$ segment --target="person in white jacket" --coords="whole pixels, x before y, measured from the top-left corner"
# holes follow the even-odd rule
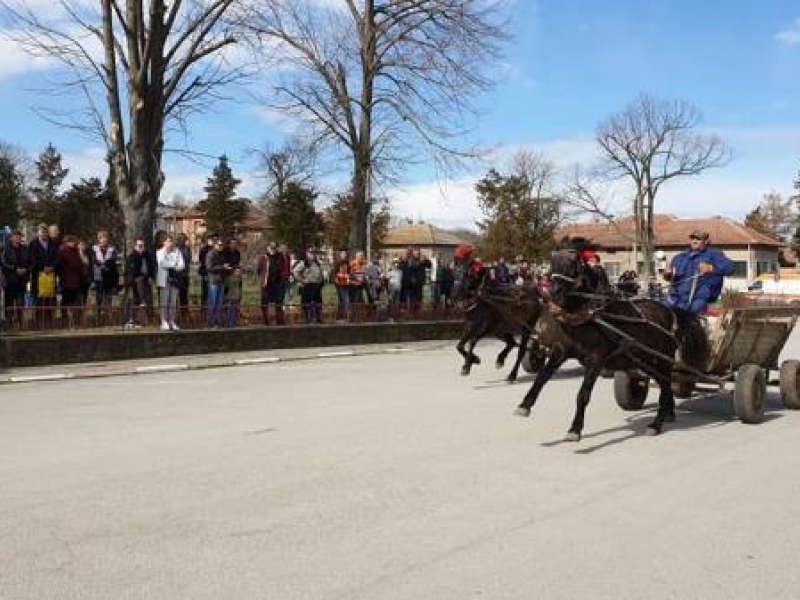
[[[161,318],[161,330],[178,330],[179,328],[175,321],[177,313],[179,295],[182,281],[186,274],[186,265],[181,251],[175,246],[172,236],[167,235],[162,246],[156,253],[157,266],[156,283],[159,293],[159,302]]]

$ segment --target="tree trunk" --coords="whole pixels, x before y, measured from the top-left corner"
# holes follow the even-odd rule
[[[354,168],[354,174],[352,190],[353,202],[353,221],[352,219],[349,240],[349,245],[352,250],[362,250],[366,252],[367,218],[368,220],[367,200],[366,196],[367,190],[368,162],[362,161],[356,161]]]

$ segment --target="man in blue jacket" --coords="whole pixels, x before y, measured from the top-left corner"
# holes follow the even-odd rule
[[[673,258],[670,266],[663,275],[671,284],[671,290],[667,300],[668,305],[684,309],[697,314],[705,313],[708,305],[719,297],[722,291],[724,276],[733,275],[735,264],[720,251],[709,246],[709,232],[696,229],[690,236],[690,247]]]

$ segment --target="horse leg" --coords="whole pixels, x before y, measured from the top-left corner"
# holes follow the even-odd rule
[[[514,338],[513,334],[508,333],[500,335],[500,338],[505,341],[506,345],[497,356],[495,366],[499,369],[503,367],[506,359],[511,350],[517,346],[516,340]]]
[[[645,435],[652,436],[657,435],[661,433],[664,422],[675,422],[675,408],[674,393],[672,387],[671,375],[664,376],[665,373],[669,374],[672,366],[668,364],[660,364],[657,366],[642,366],[642,370],[656,380],[659,386],[660,390],[657,413],[655,419],[647,427],[645,431]]]
[[[512,382],[516,381],[521,363],[527,351],[531,333],[527,326],[522,329],[516,360],[513,367],[507,377],[507,381]]]
[[[602,371],[602,365],[596,364],[587,364],[585,370],[584,378],[576,400],[576,412],[573,421],[565,438],[566,441],[580,441],[584,422],[585,412],[591,398],[592,391],[597,379]]]
[[[471,339],[471,330],[466,330],[455,347],[464,359],[464,363],[461,370],[461,374],[465,376],[470,374],[471,362],[469,353],[466,351],[465,346],[467,342]]]
[[[566,360],[566,354],[559,346],[551,348],[551,352],[543,368],[537,374],[534,382],[522,402],[515,411],[515,415],[526,417],[530,415],[531,409],[537,400],[542,389],[552,376]]]
[[[487,332],[486,324],[482,324],[478,321],[468,321],[464,332],[456,347],[457,351],[463,356],[465,361],[462,367],[461,374],[465,376],[470,374],[472,364],[480,364],[480,358],[474,354],[474,348],[477,343]]]
[[[672,388],[671,377],[664,377],[662,373],[657,380],[660,388],[660,392],[656,417],[647,427],[645,431],[645,435],[652,436],[657,435],[661,433],[664,422],[674,422],[675,418],[675,407],[674,394]]]

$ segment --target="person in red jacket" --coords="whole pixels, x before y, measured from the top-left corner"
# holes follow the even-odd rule
[[[70,325],[74,324],[79,311],[82,309],[83,303],[81,296],[84,280],[84,265],[77,247],[77,237],[68,234],[63,239],[56,256],[56,272],[60,282],[61,294],[61,306],[69,309],[67,313],[70,321]]]
[[[485,267],[478,257],[474,256],[474,248],[471,244],[465,243],[461,243],[456,248],[454,252],[454,257],[459,265],[460,277],[461,282],[460,287],[462,296],[475,292],[480,288],[487,273]]]

